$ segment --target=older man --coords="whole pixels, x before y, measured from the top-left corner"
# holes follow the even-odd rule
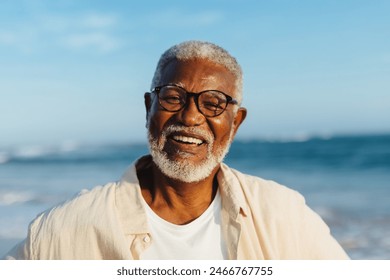
[[[31,223],[27,239],[9,254],[7,258],[26,259],[342,259],[349,258],[330,234],[328,228],[320,218],[306,206],[304,200],[298,193],[273,182],[243,174],[221,163],[239,127],[246,117],[246,109],[240,106],[242,98],[242,71],[236,60],[222,48],[207,42],[190,41],[174,46],[165,52],[160,59],[153,79],[151,92],[145,94],[146,117],[151,155],[140,158],[132,165],[119,182],[98,187],[40,215]]]

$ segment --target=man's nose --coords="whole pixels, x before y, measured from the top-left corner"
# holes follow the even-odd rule
[[[181,111],[177,112],[179,113],[179,120],[186,126],[197,126],[202,124],[205,120],[205,116],[199,111],[195,101],[196,97],[194,96],[188,96],[187,99],[186,103],[184,107]]]

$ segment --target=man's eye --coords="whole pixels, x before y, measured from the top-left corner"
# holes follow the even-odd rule
[[[165,102],[172,104],[179,104],[181,103],[181,99],[180,96],[174,95],[170,95],[172,96],[164,96],[163,99]]]
[[[203,107],[209,110],[213,110],[213,111],[222,109],[223,108],[221,103],[213,102],[205,102],[201,105],[203,105]]]

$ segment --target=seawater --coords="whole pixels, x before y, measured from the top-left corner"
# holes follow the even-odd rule
[[[275,181],[296,190],[305,196],[307,204],[312,208],[326,221],[335,237],[353,259],[390,259],[390,135],[367,135],[363,136],[339,136],[335,137],[298,139],[234,141],[225,162],[242,172]],[[25,237],[29,222],[39,213],[66,199],[70,198],[83,189],[90,189],[95,186],[118,180],[128,165],[140,156],[148,153],[147,144],[78,145],[68,144],[54,146],[6,147],[0,148],[0,256],[18,241]]]

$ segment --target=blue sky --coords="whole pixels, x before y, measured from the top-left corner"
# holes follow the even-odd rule
[[[91,1],[12,1],[2,0],[0,7],[0,146],[34,144],[124,142],[144,141],[145,137],[145,120],[143,93],[149,89],[156,63],[161,53],[173,44],[190,39],[205,40],[217,43],[232,53],[240,62],[244,71],[244,105],[248,110],[248,117],[238,133],[239,138],[276,137],[303,137],[307,135],[353,134],[360,133],[390,133],[390,1],[283,0],[267,1]]]

